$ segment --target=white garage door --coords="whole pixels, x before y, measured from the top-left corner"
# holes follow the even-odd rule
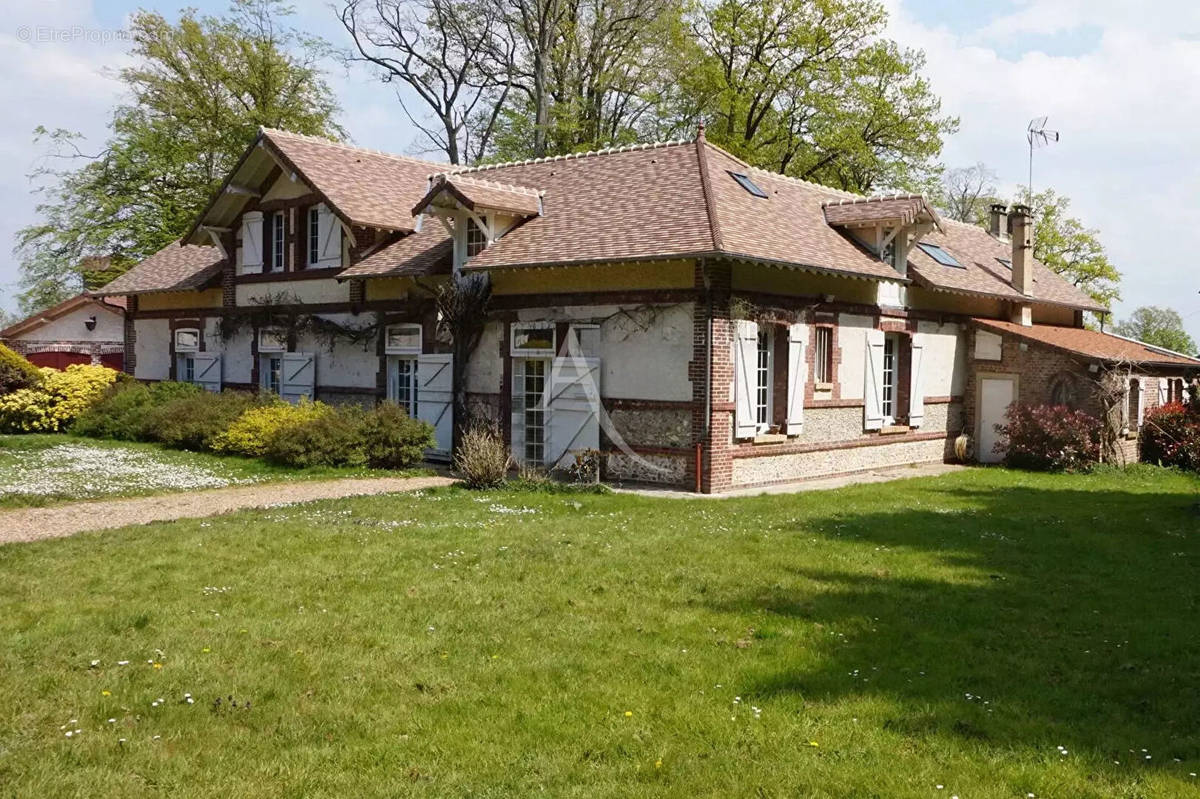
[[[982,378],[980,382],[979,399],[979,410],[980,428],[976,453],[978,462],[990,463],[999,462],[1004,454],[993,451],[1000,436],[995,426],[1004,424],[1006,411],[1015,398],[1015,381],[1010,376],[1002,378]]]

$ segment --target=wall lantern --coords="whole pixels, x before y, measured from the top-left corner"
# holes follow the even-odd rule
[[[87,318],[84,323],[87,330],[92,332],[96,328],[97,322],[97,317],[93,315]]]

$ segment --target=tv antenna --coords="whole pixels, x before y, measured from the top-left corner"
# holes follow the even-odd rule
[[[1032,119],[1027,128],[1027,140],[1029,144],[1029,180],[1027,188],[1029,203],[1033,202],[1032,182],[1033,174],[1033,153],[1035,149],[1045,147],[1060,140],[1060,133],[1055,130],[1050,130],[1045,127],[1048,121],[1047,115]]]

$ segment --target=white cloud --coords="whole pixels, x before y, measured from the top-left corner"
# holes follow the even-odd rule
[[[1023,132],[1030,118],[1049,114],[1051,127],[1062,131],[1062,142],[1035,153],[1034,189],[1051,187],[1072,198],[1074,212],[1089,225],[1100,229],[1102,240],[1123,275],[1123,301],[1115,308],[1118,319],[1139,305],[1167,305],[1187,315],[1191,334],[1200,341],[1200,284],[1188,241],[1200,220],[1200,162],[1195,156],[1196,130],[1200,127],[1200,42],[1190,34],[1200,30],[1200,9],[1184,2],[1156,3],[1153,15],[1142,5],[1120,1],[1035,0],[971,32],[959,33],[920,18],[912,0],[891,0],[891,37],[926,51],[928,73],[948,112],[962,118],[961,131],[947,142],[944,159],[950,166],[984,161],[998,170],[1010,191],[1027,180],[1027,148]],[[1024,35],[1061,33],[1085,27],[1100,29],[1095,45],[1082,54],[1056,55],[1031,49],[1005,58]]]

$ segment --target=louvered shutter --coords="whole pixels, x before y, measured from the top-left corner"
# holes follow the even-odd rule
[[[909,426],[914,427],[919,427],[923,424],[924,410],[923,354],[923,341],[920,336],[914,335],[911,340],[911,349],[909,399]]]
[[[566,357],[553,359],[548,387],[549,394],[547,427],[546,464],[549,468],[570,466],[574,453],[582,450],[599,448],[600,359]]]
[[[884,335],[882,330],[872,329],[866,331],[867,344],[866,349],[864,400],[864,430],[881,430],[883,423],[882,400],[883,393]]]
[[[740,438],[753,438],[757,432],[757,422],[755,408],[757,381],[757,349],[758,327],[756,322],[745,320],[737,320],[735,330],[735,437]]]
[[[417,418],[428,423],[434,428],[436,446],[426,453],[430,458],[445,459],[450,457],[452,447],[453,425],[453,374],[451,354],[425,354],[417,356]]]
[[[793,324],[789,327],[788,352],[786,434],[792,436],[803,433],[803,412],[807,375],[805,351],[808,337],[808,327],[802,324]]]
[[[340,222],[334,213],[326,205],[322,204],[318,206],[318,250],[319,260],[313,266],[319,268],[340,267],[342,263],[342,230]]]
[[[193,361],[193,383],[213,393],[220,393],[222,386],[221,355],[198,352],[189,356]]]
[[[285,400],[292,403],[298,403],[302,398],[315,399],[315,355],[311,353],[282,353],[281,397]]]
[[[244,214],[242,218],[241,231],[241,272],[245,274],[262,272],[263,264],[263,213],[256,211],[252,211]]]

